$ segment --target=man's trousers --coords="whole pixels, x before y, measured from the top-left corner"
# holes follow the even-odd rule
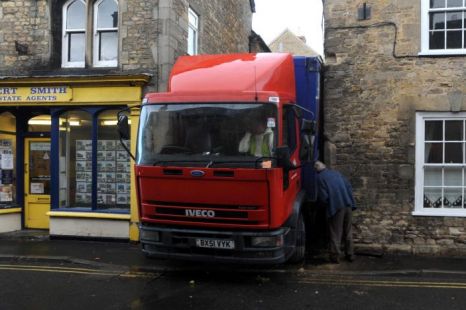
[[[338,259],[341,255],[341,242],[343,242],[345,246],[344,250],[347,257],[352,257],[354,254],[354,249],[352,235],[352,207],[344,207],[346,208],[339,209],[336,214],[328,219],[329,223],[330,249],[330,254],[332,258]]]

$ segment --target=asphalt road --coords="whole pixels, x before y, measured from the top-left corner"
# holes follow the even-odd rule
[[[304,270],[291,271],[283,270],[249,270],[230,268],[212,268],[197,270],[190,268],[158,272],[134,271],[130,269],[113,265],[60,264],[14,260],[10,262],[4,260],[0,264],[0,309],[87,309],[184,309],[226,310],[231,309],[443,309],[466,309],[466,275],[462,273],[411,273],[397,274],[380,272],[376,273],[354,273],[319,272]]]

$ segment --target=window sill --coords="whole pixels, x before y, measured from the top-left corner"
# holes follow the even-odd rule
[[[21,213],[22,211],[22,209],[20,208],[7,208],[5,209],[0,209],[0,215],[5,214],[17,213]]]
[[[449,210],[443,209],[435,209],[435,211],[433,210],[429,210],[413,211],[412,214],[414,216],[418,216],[439,217],[466,217],[466,209]]]
[[[434,50],[430,51],[423,51],[418,53],[418,56],[441,56],[445,57],[454,56],[466,56],[466,50],[448,50],[450,51],[444,50]]]
[[[46,213],[48,216],[56,218],[86,218],[99,219],[122,220],[130,220],[130,214],[103,213],[101,212],[79,211],[78,212],[74,211],[50,211]]]

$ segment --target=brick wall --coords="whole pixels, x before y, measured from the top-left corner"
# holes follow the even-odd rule
[[[386,0],[370,1],[372,17],[368,21],[357,21],[357,7],[362,3],[346,0],[325,1],[324,11],[326,23],[325,53],[327,61],[324,86],[325,134],[328,139],[326,146],[326,161],[349,177],[354,187],[359,209],[355,214],[355,240],[360,248],[373,248],[393,252],[402,252],[428,254],[466,254],[465,219],[453,217],[413,217],[415,188],[415,111],[451,111],[447,96],[454,91],[466,92],[464,81],[466,74],[465,57],[418,57],[421,48],[420,1]],[[463,102],[462,111],[466,110]]]

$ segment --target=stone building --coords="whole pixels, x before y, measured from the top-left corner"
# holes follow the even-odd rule
[[[138,239],[136,197],[130,159],[123,150],[116,134],[116,113],[123,108],[140,104],[143,94],[149,91],[165,91],[170,70],[178,56],[188,54],[249,52],[254,0],[145,0],[1,0],[0,5],[0,205],[0,232],[29,228],[49,229],[52,235]],[[133,109],[130,116],[132,136],[127,143],[134,152],[138,117],[138,111]]]
[[[326,67],[324,96],[326,148],[325,160],[351,178],[359,208],[354,218],[356,244],[360,247],[393,252],[420,254],[466,255],[466,183],[465,138],[466,104],[464,99],[466,70],[466,26],[464,22],[466,2],[453,0],[375,0],[368,2],[344,0],[324,1],[324,10],[326,27],[325,46]]]
[[[270,49],[274,52],[288,52],[294,55],[303,56],[318,56],[319,54],[306,44],[306,40],[304,36],[298,36],[288,29],[285,29],[282,33],[273,40],[269,45]]]

